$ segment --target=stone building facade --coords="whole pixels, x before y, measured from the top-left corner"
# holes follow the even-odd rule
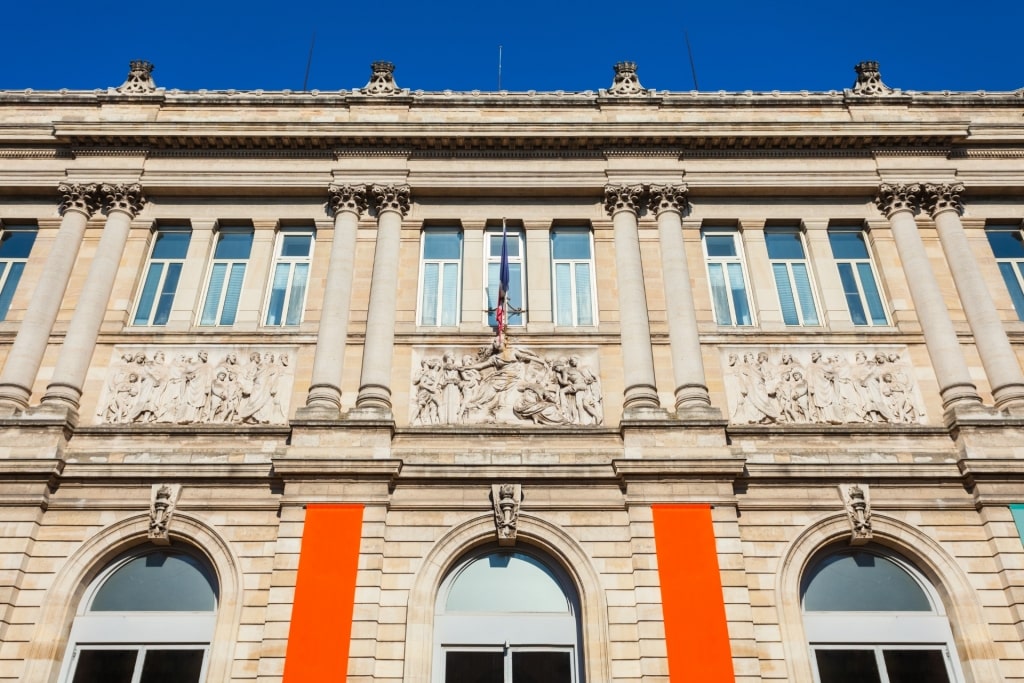
[[[87,92],[0,91],[0,681],[131,681],[574,682],[930,680],[982,683],[1024,680],[1024,549],[1014,515],[1024,501],[1024,246],[1024,93],[907,92],[885,86],[875,63],[860,63],[853,87],[825,93],[670,93],[642,87],[634,63],[618,64],[610,88],[581,93],[415,92],[397,86],[392,64],[376,63],[366,87],[332,92],[184,92],[156,87],[150,63],[134,62],[123,86]],[[509,271],[507,333],[495,335],[495,303],[503,262]]]

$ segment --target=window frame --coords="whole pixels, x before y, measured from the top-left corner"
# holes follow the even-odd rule
[[[465,237],[463,227],[456,225],[427,225],[421,229],[419,253],[419,271],[417,295],[417,325],[423,327],[455,327],[461,323],[462,305],[463,264],[465,253]],[[459,239],[459,255],[457,259],[443,258],[426,258],[427,238],[432,234],[457,234]],[[438,279],[435,312],[435,322],[424,322],[425,311],[423,298],[426,294],[426,274],[428,265],[436,265],[438,269]],[[454,322],[447,324],[443,321],[446,301],[444,296],[445,288],[444,274],[447,269],[443,266],[456,264],[454,315]]]
[[[845,304],[852,323],[858,327],[885,327],[891,325],[891,318],[883,295],[882,282],[877,269],[868,238],[868,232],[860,226],[828,226],[827,233],[830,249],[843,292]],[[841,258],[836,255],[835,247],[832,241],[832,235],[839,233],[859,234],[865,249],[866,257],[857,259]],[[865,323],[857,323],[849,299],[852,293],[847,291],[842,272],[842,265],[848,265],[856,287],[859,304],[864,315]],[[877,294],[883,318],[882,322],[875,322],[864,284],[861,266],[866,266],[873,279],[874,290]]]
[[[716,324],[722,327],[744,328],[757,326],[757,317],[751,294],[752,290],[748,273],[741,231],[737,227],[723,226],[706,226],[701,228],[701,241],[713,317]],[[744,294],[749,322],[744,323],[739,322],[732,288],[728,279],[728,264],[738,264],[743,280]],[[725,289],[731,322],[724,322],[719,319],[719,312],[716,303],[714,282],[712,276],[712,265],[720,265],[726,278]],[[707,247],[707,235],[725,235],[731,235],[736,255],[730,257],[710,256]]]
[[[815,278],[808,254],[805,231],[800,225],[769,225],[764,228],[766,247],[769,257],[769,266],[772,273],[774,286],[784,324],[788,327],[822,327],[822,322]],[[802,254],[801,258],[772,257],[769,242],[769,234],[792,234],[796,236]],[[776,266],[784,266],[790,293],[793,299],[792,305],[797,317],[797,323],[790,323],[785,321],[786,302],[784,302]],[[810,301],[804,302],[801,296],[795,269],[796,265],[803,265],[805,270]],[[808,303],[815,318],[814,322],[807,322],[805,308]]]
[[[1018,239],[1024,241],[1024,232],[1020,225],[1008,224],[993,224],[985,225],[986,240],[991,250],[1005,288],[1019,320],[1024,322],[1024,257],[1001,257],[996,254],[995,245],[992,244],[990,234],[998,232],[1003,233],[1016,233]],[[1008,278],[1009,274],[1003,269],[1005,264],[1012,272],[1017,289],[1015,293]]]
[[[165,327],[169,322],[178,288],[181,284],[181,278],[187,259],[187,251],[190,246],[193,232],[190,225],[174,225],[158,226],[152,231],[147,257],[131,311],[129,325],[136,327]],[[187,233],[189,238],[186,248],[186,254],[180,258],[166,258],[154,259],[154,255],[161,233]],[[139,309],[149,280],[151,267],[157,263],[162,265],[150,311],[145,322],[138,322]],[[167,295],[166,289],[166,279],[171,265],[179,265],[178,279],[170,296],[170,307],[168,311],[168,320],[162,323],[155,323],[154,319],[160,307],[161,299]]]
[[[518,240],[518,256],[508,255],[511,276],[511,266],[516,264],[520,265],[520,288],[522,313],[509,312],[507,326],[511,328],[525,329],[528,323],[528,300],[526,262],[526,236],[524,227],[517,225],[506,227],[506,233],[510,239],[514,238]],[[490,246],[492,237],[501,237],[502,233],[501,225],[485,227],[483,243],[483,299],[483,323],[489,327],[495,327],[497,322],[492,322],[494,311],[488,312],[492,308],[491,295],[490,265],[500,265],[500,254],[492,256]],[[498,285],[497,280],[494,284],[495,302]]]
[[[6,320],[12,303],[37,239],[39,230],[38,225],[31,223],[13,223],[7,224],[0,220],[0,244],[7,234],[18,232],[33,233],[32,241],[29,247],[29,252],[23,257],[14,257],[0,258],[0,323]],[[11,281],[11,276],[17,265],[21,265],[8,291],[8,286]]]
[[[593,228],[588,225],[556,225],[549,230],[552,306],[552,318],[555,325],[562,328],[597,327],[599,323],[597,299],[595,253],[595,244]],[[586,233],[588,240],[589,257],[584,259],[576,258],[556,258],[554,251],[555,234],[560,231]],[[558,265],[568,265],[570,269],[570,283],[569,304],[572,320],[570,323],[559,322]],[[589,294],[591,323],[579,322],[579,283],[577,277],[577,265],[586,265],[589,272]]]
[[[314,226],[286,226],[279,229],[276,234],[273,256],[269,273],[261,320],[264,327],[273,328],[294,328],[300,326],[304,319],[311,279],[316,238],[316,230]],[[293,286],[296,269],[299,265],[307,265],[306,282],[301,295],[302,300],[299,306],[299,319],[292,323],[287,321],[293,294]],[[279,322],[269,322],[278,267],[285,264],[290,266],[279,313]],[[307,256],[295,257],[282,255],[286,236],[309,235],[309,249]]]
[[[213,243],[210,257],[201,297],[197,320],[197,325],[201,327],[232,327],[237,321],[238,308],[245,290],[245,280],[249,272],[249,263],[252,257],[252,250],[255,240],[255,229],[251,226],[225,226],[216,231],[216,238]],[[248,255],[243,259],[220,259],[216,257],[217,250],[224,236],[230,234],[247,234],[250,238]],[[218,264],[227,264],[229,268],[223,282],[223,288],[219,296],[215,318],[215,322],[204,323],[209,294],[215,269]],[[225,305],[228,295],[231,275],[234,271],[234,267],[239,264],[243,267],[238,299],[235,304],[231,322],[227,323],[223,322]]]

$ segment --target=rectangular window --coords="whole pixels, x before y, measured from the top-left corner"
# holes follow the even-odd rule
[[[215,249],[200,321],[200,325],[230,325],[234,324],[243,285],[246,267],[252,246],[253,236],[252,229],[226,228],[220,231]]]
[[[525,326],[525,314],[521,312],[524,308],[523,286],[524,278],[524,241],[523,232],[518,229],[507,229],[507,256],[509,264],[509,284],[508,299],[509,309],[508,326]],[[485,236],[487,299],[487,324],[492,327],[496,326],[495,308],[497,304],[503,236],[499,229],[497,232],[488,231]]]
[[[37,227],[28,225],[22,226],[12,225],[3,228],[0,232],[0,321],[5,320],[23,271],[37,235]]]
[[[453,326],[459,324],[462,250],[462,230],[455,227],[428,227],[423,230],[421,259],[419,324],[425,326]]]
[[[593,253],[591,229],[585,228],[552,228],[551,235],[552,265],[555,323],[560,326],[595,326],[595,305]]]
[[[716,322],[720,325],[737,326],[748,326],[753,324],[752,316],[747,293],[748,289],[746,275],[743,263],[741,246],[738,231],[731,229],[705,229],[702,234],[706,262]]]
[[[190,229],[186,227],[169,227],[160,229],[155,233],[142,287],[140,291],[132,321],[132,325],[149,326],[161,326],[167,324],[189,244],[191,235]]]
[[[314,235],[312,229],[283,229],[278,233],[273,274],[270,285],[265,321],[267,326],[295,326],[300,324],[304,310],[314,239]]]
[[[873,265],[868,250],[863,230],[855,228],[829,228],[828,234],[833,256],[837,266],[851,318],[854,324],[860,326],[875,326],[888,324]]]
[[[784,323],[791,326],[815,326],[819,324],[810,273],[802,240],[801,231],[796,227],[765,228],[765,240],[779,300]]]
[[[996,226],[986,228],[986,235],[991,246],[999,268],[1019,319],[1024,321],[1024,242],[1020,228],[1013,226]]]

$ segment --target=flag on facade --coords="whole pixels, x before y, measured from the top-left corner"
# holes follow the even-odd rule
[[[507,248],[507,233],[505,221],[503,221],[502,243],[499,270],[499,281],[496,311],[497,334],[502,337],[507,326],[507,297],[510,284],[510,272]]]

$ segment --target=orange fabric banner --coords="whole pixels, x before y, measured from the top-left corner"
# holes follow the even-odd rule
[[[284,683],[333,683],[346,680],[356,581],[362,531],[363,505],[307,505],[283,677]]]
[[[733,683],[735,679],[710,505],[681,505],[663,504],[652,506],[657,560],[662,599],[670,680],[676,682]]]

